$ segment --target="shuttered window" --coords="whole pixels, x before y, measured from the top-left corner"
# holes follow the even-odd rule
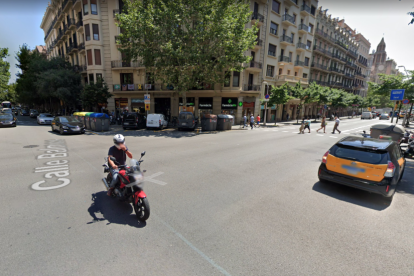
[[[101,54],[99,49],[95,49],[94,51],[95,57],[95,65],[101,65]]]
[[[90,32],[90,28],[89,24],[85,24],[84,29],[85,27],[85,40],[87,41],[91,40]]]
[[[93,40],[99,40],[99,25],[97,24],[92,24],[93,38]]]
[[[87,55],[88,65],[93,65],[92,52],[92,50],[87,50]]]
[[[97,1],[95,0],[91,0],[91,14],[96,15],[98,14],[97,9]]]
[[[88,0],[83,0],[83,9],[84,15],[88,15],[89,13],[89,11]]]

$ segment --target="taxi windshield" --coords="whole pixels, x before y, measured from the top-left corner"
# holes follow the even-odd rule
[[[336,157],[341,158],[349,160],[352,160],[364,163],[373,164],[387,164],[388,158],[388,154],[386,151],[371,149],[373,148],[358,148],[341,145],[336,145],[332,153]]]

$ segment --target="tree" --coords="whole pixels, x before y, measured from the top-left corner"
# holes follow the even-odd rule
[[[15,90],[16,85],[14,82],[13,84],[7,85],[6,89],[5,89],[1,92],[0,93],[0,102],[5,101],[10,101],[10,102],[15,104],[17,101],[17,96]]]
[[[8,62],[4,60],[8,55],[8,48],[0,48],[0,92],[3,92],[7,89],[9,80],[10,78],[10,71],[9,73],[10,66],[9,62]]]
[[[327,105],[329,102],[330,88],[325,86],[320,86],[314,82],[309,85],[308,90],[309,90],[310,98],[319,106],[323,105]],[[325,107],[321,116],[325,116]]]
[[[270,106],[276,105],[276,113],[277,115],[277,111],[278,105],[283,105],[287,103],[292,97],[291,98],[290,93],[291,87],[286,83],[281,86],[277,87],[273,86],[270,90],[270,96],[268,104]],[[277,121],[275,117],[275,126]]]
[[[298,107],[298,115],[300,111],[303,118],[304,111],[303,107],[305,103],[309,103],[312,101],[310,91],[308,88],[303,88],[301,84],[298,82],[295,86],[290,89],[292,97],[300,100]],[[297,116],[297,123],[299,120],[299,116]]]
[[[408,16],[409,15],[413,17],[409,23],[408,25],[413,24],[414,24],[414,12],[408,12]]]
[[[169,85],[177,92],[184,93],[193,88],[201,88],[205,85],[225,82],[225,71],[243,71],[243,63],[249,62],[252,58],[245,55],[245,51],[251,49],[256,43],[258,27],[245,28],[246,23],[250,22],[251,11],[247,0],[176,0],[172,1],[154,0],[132,0],[124,2],[127,12],[117,15],[118,25],[122,31],[119,41],[121,45],[121,51],[130,59],[141,62],[146,68],[149,79]],[[185,95],[183,99],[185,105]]]
[[[98,83],[86,84],[81,94],[81,98],[83,105],[83,107],[87,108],[90,110],[97,108],[99,109],[99,105],[102,104],[107,104],[107,100],[112,96],[109,92],[109,90],[107,84],[102,80],[98,80]]]

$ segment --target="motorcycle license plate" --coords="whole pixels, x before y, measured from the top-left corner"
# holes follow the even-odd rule
[[[182,125],[188,125],[186,123],[182,123]]]

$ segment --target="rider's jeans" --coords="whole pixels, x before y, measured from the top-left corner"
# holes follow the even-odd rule
[[[119,169],[116,169],[110,168],[110,171],[112,175],[112,182],[110,183],[109,184],[112,189],[115,185],[116,185],[119,172]]]

